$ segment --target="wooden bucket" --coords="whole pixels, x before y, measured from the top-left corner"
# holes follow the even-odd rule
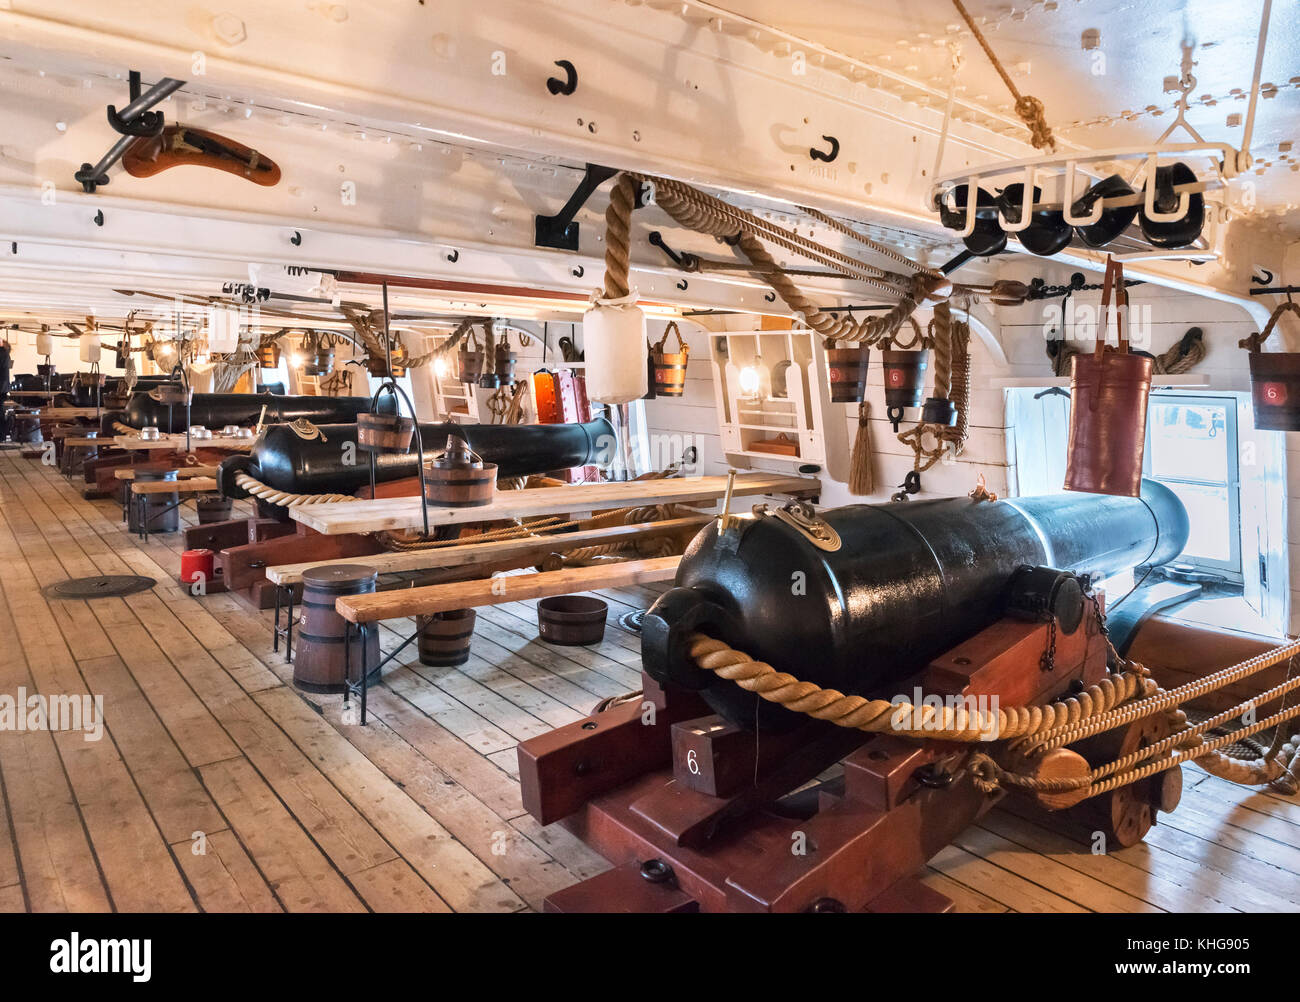
[[[685,343],[675,322],[670,322],[665,329],[663,337],[651,347],[650,354],[653,377],[653,390],[655,395],[671,397],[680,397],[684,393],[689,357],[689,346]],[[676,336],[678,348],[677,353],[665,352],[666,341],[671,333]]]
[[[278,368],[281,356],[281,348],[277,341],[268,344],[259,346],[255,353],[259,367],[271,369]]]
[[[459,375],[459,380],[463,383],[469,384],[478,383],[482,373],[484,358],[484,353],[480,351],[463,349],[458,353]]]
[[[332,693],[343,692],[346,686],[345,661],[350,658],[351,677],[355,681],[379,661],[379,639],[377,630],[370,630],[363,645],[359,629],[353,628],[350,652],[345,647],[346,622],[334,607],[339,595],[367,594],[375,591],[378,573],[373,567],[356,564],[338,564],[307,569],[303,573],[303,591],[299,631],[295,637],[293,683],[299,688],[309,692]]]
[[[303,365],[303,373],[309,375],[328,375],[332,372],[334,365],[334,353],[332,349],[325,351],[318,351],[312,356],[310,361]]]
[[[368,451],[394,453],[407,451],[410,445],[416,422],[411,418],[393,414],[368,414],[364,413],[357,416],[357,442],[359,447]]]
[[[475,467],[446,469],[437,467],[430,459],[425,464],[425,496],[430,505],[454,508],[488,506],[494,498],[497,472],[497,464],[485,464]]]
[[[67,476],[75,476],[83,472],[85,460],[98,458],[97,446],[68,446],[65,439],[62,443],[62,450],[60,458],[60,471]],[[72,428],[79,437],[94,438],[98,436],[98,429]]]
[[[476,609],[468,608],[417,616],[419,661],[423,664],[438,667],[462,665],[468,661],[476,617]]]
[[[858,346],[843,349],[828,347],[826,351],[829,375],[829,383],[832,402],[849,403],[859,403],[864,399],[870,353],[870,348]]]
[[[929,349],[895,350],[886,349],[881,352],[885,391],[885,403],[888,408],[916,408],[922,405],[925,393],[925,376],[929,361]]]
[[[131,533],[140,533],[146,525],[149,533],[167,533],[179,531],[179,495],[175,491],[166,493],[143,495],[143,513],[140,512],[140,496],[128,493],[128,528]],[[135,483],[177,481],[176,470],[150,471],[136,470]],[[128,482],[123,482],[123,490],[130,491]],[[141,523],[141,514],[143,514],[143,527]]]
[[[1102,304],[1103,327],[1093,354],[1076,354],[1072,360],[1071,406],[1065,490],[1139,498],[1141,491],[1147,410],[1153,367],[1152,358],[1129,353],[1121,322],[1118,350],[1105,348],[1105,324],[1109,314],[1110,292],[1115,282],[1117,302],[1121,309],[1127,305],[1122,266],[1108,258]]]
[[[500,385],[513,386],[516,381],[515,369],[517,362],[517,354],[509,350],[508,344],[502,343],[497,345],[495,353],[495,372],[499,380]]]
[[[233,499],[219,494],[200,495],[196,501],[197,516],[199,524],[208,524],[226,521],[231,518]]]
[[[581,595],[567,595],[542,598],[537,605],[540,638],[550,643],[563,646],[580,646],[600,643],[603,637],[608,609],[607,604],[603,600]]]
[[[1249,349],[1249,362],[1255,428],[1262,430],[1300,431],[1300,353],[1261,351],[1262,345],[1271,335],[1283,313],[1292,312],[1300,316],[1300,307],[1289,299],[1274,311],[1263,331],[1241,340],[1238,345]]]

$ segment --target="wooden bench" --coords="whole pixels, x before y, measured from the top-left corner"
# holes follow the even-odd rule
[[[344,639],[345,653],[352,650],[351,636],[354,626],[360,629],[362,636],[361,650],[366,650],[366,635],[380,621],[600,589],[670,581],[675,578],[681,556],[669,556],[649,559],[446,583],[364,594],[340,596],[334,606],[347,623]],[[358,666],[360,683],[348,683],[348,692],[359,691],[361,703],[360,724],[366,724],[368,679],[413,639],[418,632],[374,666]],[[345,663],[345,677],[350,677],[350,668]],[[364,557],[355,563],[369,564]]]
[[[523,566],[541,559],[554,552],[578,548],[695,532],[712,520],[712,516],[702,514],[658,521],[475,543],[471,541],[432,549],[380,554],[362,558],[338,558],[273,566],[266,568],[266,578],[277,585],[287,586],[301,583],[304,570],[328,565],[359,562],[375,568],[381,574],[516,562],[516,566]]]
[[[180,467],[175,469],[178,479],[186,479],[200,477],[212,478],[217,474],[218,467],[210,465],[198,465],[194,466]],[[138,470],[132,467],[125,467],[114,471],[115,479],[134,482]]]
[[[438,612],[616,587],[670,581],[675,577],[681,556],[670,556],[584,567],[431,585],[387,592],[341,596],[336,601],[336,610],[349,622],[359,625]],[[369,558],[359,558],[353,562],[370,565]]]

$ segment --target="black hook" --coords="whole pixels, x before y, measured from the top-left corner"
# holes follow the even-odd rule
[[[688,288],[688,281],[684,279],[675,284],[679,290],[684,291]]]
[[[289,238],[292,245],[299,246],[302,244],[302,237],[300,231],[294,231],[293,235]]]
[[[831,149],[829,153],[825,153],[815,148],[810,148],[809,153],[811,159],[828,163],[833,162],[838,156],[840,149],[840,143],[836,137],[823,135],[823,140],[831,144]]]
[[[768,292],[764,297],[765,301],[769,303],[775,302],[776,296],[774,292]]]
[[[446,260],[451,263],[457,263],[460,256],[458,249],[454,249],[446,255]]]
[[[891,406],[887,408],[887,418],[892,424],[894,432],[898,432],[899,426],[904,417],[904,408],[899,406]]]
[[[648,236],[649,242],[658,247],[680,268],[687,271],[697,271],[699,266],[699,258],[695,255],[683,252],[679,254],[667,245],[659,231],[652,231]]]
[[[98,210],[96,214],[93,218],[93,222],[101,228],[104,224],[104,215],[102,210]]]
[[[1252,274],[1251,278],[1251,282],[1258,285],[1263,286],[1269,285],[1274,279],[1274,273],[1260,267],[1259,271],[1263,272],[1266,277],[1262,278]]]
[[[557,60],[554,64],[565,71],[567,79],[563,81],[555,77],[547,78],[547,89],[553,95],[572,95],[576,90],[578,79],[576,68],[569,60]]]
[[[585,273],[585,268],[580,265],[573,268],[571,274],[576,278],[582,278]]]
[[[1051,387],[1034,394],[1034,399],[1038,400],[1050,395],[1056,395],[1065,397],[1066,399],[1070,399],[1070,393],[1062,387]]]
[[[913,470],[906,473],[902,486],[902,490],[907,494],[918,494],[921,490],[921,480],[919,471]]]
[[[15,255],[18,253],[18,245],[16,241],[12,241],[11,244],[11,253]]]

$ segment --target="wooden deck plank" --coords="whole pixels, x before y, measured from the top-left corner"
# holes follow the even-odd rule
[[[173,844],[172,848],[194,892],[201,909],[206,912],[233,913],[278,913],[284,910],[232,831],[225,829],[220,831],[204,832],[201,838],[191,838]]]

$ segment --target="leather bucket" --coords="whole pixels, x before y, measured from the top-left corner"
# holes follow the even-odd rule
[[[1148,401],[1153,370],[1153,358],[1129,353],[1120,320],[1119,349],[1106,348],[1104,327],[1093,354],[1076,354],[1072,360],[1071,405],[1065,490],[1118,496],[1139,497],[1141,492]],[[1108,259],[1102,307],[1104,317],[1108,317],[1112,281],[1117,281],[1116,298],[1121,311],[1128,305],[1121,266]]]

